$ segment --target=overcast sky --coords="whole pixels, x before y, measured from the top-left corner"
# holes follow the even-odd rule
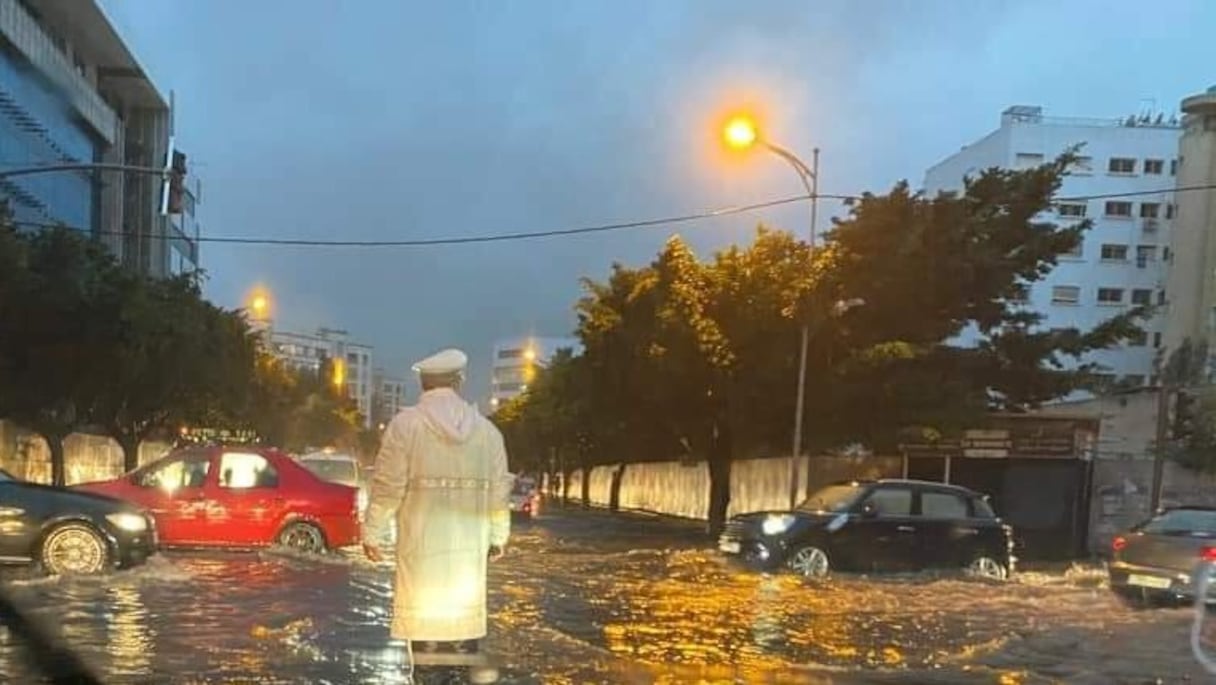
[[[768,136],[809,159],[813,147],[822,148],[822,192],[882,191],[901,178],[919,186],[926,167],[998,126],[999,112],[1011,104],[1043,105],[1051,115],[1121,117],[1151,106],[1174,113],[1180,99],[1216,83],[1216,44],[1202,39],[1216,26],[1216,2],[1025,1],[945,1],[533,0],[466,2],[291,0],[103,0],[103,6],[160,89],[176,94],[178,138],[204,188],[200,213],[205,235],[367,239],[419,238],[541,230],[686,213],[796,194],[798,178],[774,156],[731,161],[714,146],[714,123],[739,104],[762,113]],[[484,390],[494,339],[528,334],[563,335],[571,330],[580,276],[603,277],[613,261],[642,264],[676,231],[704,252],[748,237],[758,222],[805,232],[805,208],[789,207],[693,224],[591,236],[436,248],[323,248],[202,245],[208,296],[225,306],[238,307],[253,284],[264,283],[274,293],[276,326],[307,331],[322,325],[347,329],[355,339],[374,345],[380,365],[403,375],[410,361],[444,346],[460,346],[472,356],[474,388]]]

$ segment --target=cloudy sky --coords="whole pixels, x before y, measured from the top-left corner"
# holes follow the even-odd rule
[[[729,158],[714,143],[714,125],[729,111],[743,106],[761,114],[769,137],[809,158],[813,147],[822,148],[822,192],[881,191],[902,178],[918,186],[926,167],[998,126],[999,111],[1012,104],[1037,104],[1056,115],[1116,117],[1153,107],[1172,113],[1182,97],[1216,84],[1216,45],[1189,37],[1195,26],[1216,27],[1216,3],[1199,0],[1154,3],[1104,0],[930,1],[546,0],[417,2],[401,0],[103,0],[103,6],[160,88],[176,93],[178,137],[203,185],[204,235],[332,239],[409,239],[553,229],[681,214],[797,194],[797,177],[775,157]],[[580,277],[605,275],[612,262],[641,263],[677,230],[704,252],[747,237],[759,221],[804,232],[806,208],[790,207],[697,223],[583,237],[428,248],[261,247],[203,244],[208,296],[226,306],[239,306],[255,283],[273,291],[277,326],[294,329],[343,328],[375,347],[380,364],[400,374],[418,356],[452,344],[471,353],[475,386],[484,389],[494,339],[531,333],[561,335],[571,330]]]

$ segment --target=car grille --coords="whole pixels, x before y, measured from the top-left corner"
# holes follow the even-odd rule
[[[720,539],[729,540],[741,540],[744,536],[746,527],[744,523],[740,521],[729,521],[725,526]]]

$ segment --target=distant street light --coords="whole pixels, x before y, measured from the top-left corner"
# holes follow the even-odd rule
[[[783,159],[793,167],[810,199],[809,249],[813,256],[815,248],[817,213],[819,148],[813,150],[812,166],[808,166],[795,154],[765,138],[753,118],[745,115],[731,117],[723,129],[723,138],[726,145],[736,150],[747,150],[759,145]],[[798,504],[799,478],[799,458],[802,450],[806,376],[809,339],[809,323],[804,323],[801,329],[801,336],[790,471],[790,507],[794,508]]]

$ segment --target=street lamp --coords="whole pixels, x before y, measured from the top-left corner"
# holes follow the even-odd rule
[[[747,150],[759,145],[783,159],[793,167],[810,199],[809,247],[812,256],[815,250],[817,214],[819,149],[814,147],[812,165],[808,167],[797,155],[763,137],[755,120],[747,116],[737,116],[729,119],[723,130],[723,138],[728,147],[738,150]],[[804,322],[801,328],[801,336],[797,385],[790,471],[790,508],[797,506],[799,486],[799,459],[802,449],[803,420],[809,339],[809,323]]]

